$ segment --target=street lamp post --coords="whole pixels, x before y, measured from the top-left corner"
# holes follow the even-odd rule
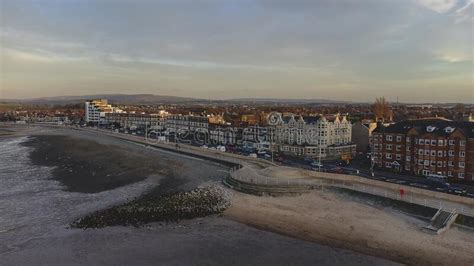
[[[371,173],[372,178],[374,175],[374,167],[375,163],[373,155],[373,152],[371,152],[371,159],[370,157],[371,163],[371,169],[370,167]]]
[[[319,149],[318,164],[318,171],[321,172],[321,145],[319,145]]]

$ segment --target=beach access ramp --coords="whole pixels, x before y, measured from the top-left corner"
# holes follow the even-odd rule
[[[456,209],[446,210],[448,209],[440,208],[431,220],[430,225],[424,227],[424,228],[437,234],[440,234],[446,230],[449,229],[450,225],[455,221],[458,215]]]

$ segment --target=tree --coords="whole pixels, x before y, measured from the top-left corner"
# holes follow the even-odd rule
[[[392,115],[392,110],[389,104],[384,97],[379,97],[381,98],[376,98],[375,102],[373,105],[373,110],[375,117],[376,121],[384,121],[386,117],[387,118],[390,118]]]

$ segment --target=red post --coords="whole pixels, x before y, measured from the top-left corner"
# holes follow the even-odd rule
[[[402,200],[405,193],[404,189],[402,188],[399,189],[400,199]]]

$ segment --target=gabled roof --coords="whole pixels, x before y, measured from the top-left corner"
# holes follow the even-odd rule
[[[304,116],[303,118],[306,123],[309,124],[313,124],[320,120],[321,116]]]

